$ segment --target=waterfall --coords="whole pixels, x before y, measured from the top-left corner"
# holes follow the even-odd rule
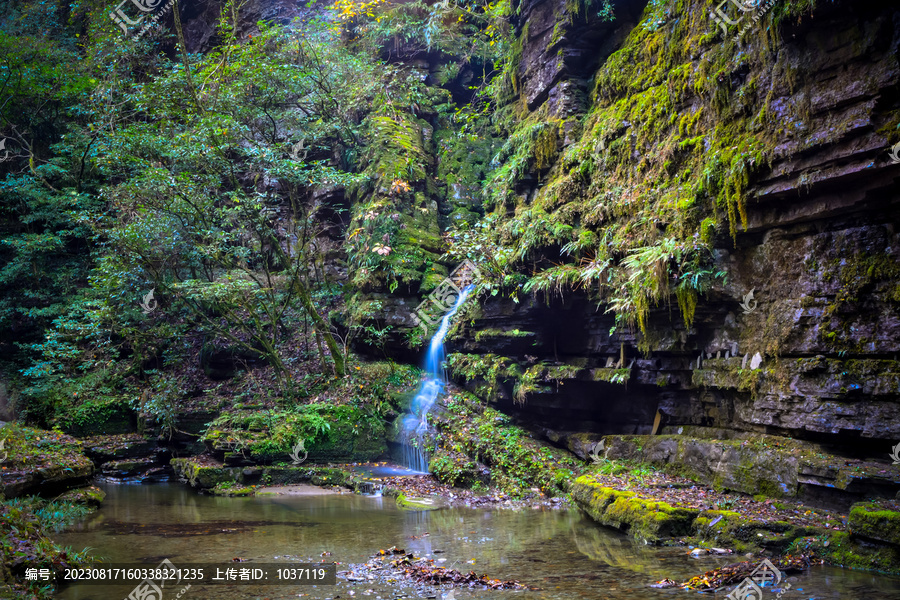
[[[442,317],[438,330],[431,339],[425,361],[426,377],[410,406],[409,413],[402,418],[402,439],[404,440],[402,460],[404,465],[413,470],[420,472],[428,472],[428,460],[421,447],[422,437],[427,430],[427,415],[442,392],[446,384],[443,366],[444,354],[443,341],[449,329],[450,321],[475,286],[470,285],[461,291],[450,311]]]

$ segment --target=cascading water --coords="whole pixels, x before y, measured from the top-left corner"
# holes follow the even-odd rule
[[[446,385],[443,366],[444,354],[443,341],[449,329],[450,321],[474,287],[470,285],[461,291],[450,311],[442,317],[437,331],[431,339],[425,363],[426,377],[410,406],[410,413],[403,418],[402,437],[404,441],[402,458],[405,466],[419,472],[428,472],[428,460],[421,447],[422,437],[427,430],[427,415]]]

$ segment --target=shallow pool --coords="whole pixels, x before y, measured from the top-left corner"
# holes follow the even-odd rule
[[[56,536],[59,542],[77,549],[92,547],[93,554],[117,563],[139,562],[154,567],[167,558],[176,566],[189,563],[219,563],[230,567],[234,558],[244,559],[243,567],[253,563],[334,561],[339,573],[352,564],[364,563],[379,550],[394,546],[441,561],[435,564],[504,579],[517,579],[536,591],[491,591],[447,588],[386,581],[348,582],[339,575],[337,586],[194,585],[181,596],[184,600],[315,598],[451,598],[608,599],[710,598],[714,595],[649,588],[649,584],[666,577],[680,581],[736,559],[690,558],[686,548],[652,548],[633,543],[626,536],[598,526],[574,510],[446,509],[424,512],[400,511],[390,498],[342,494],[225,498],[201,495],[180,483],[145,485],[101,484],[108,496],[102,508],[71,531]],[[900,579],[827,567],[814,567],[805,575],[787,578],[793,584],[782,599],[900,600]],[[57,597],[67,600],[105,600],[126,598],[135,585],[119,586],[75,586],[62,590]],[[175,597],[181,587],[166,592],[165,600]],[[767,591],[762,600],[775,599],[776,593]]]

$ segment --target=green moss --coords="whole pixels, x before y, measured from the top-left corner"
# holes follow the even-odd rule
[[[576,478],[572,485],[571,490],[573,499],[593,518],[600,523],[628,532],[633,538],[646,543],[659,543],[669,538],[688,534],[699,511],[674,507],[666,503],[638,498],[634,492],[620,491],[601,485],[590,474]]]
[[[106,496],[105,492],[95,486],[88,486],[90,487],[79,488],[67,491],[56,499],[61,502],[67,502],[92,506],[99,506],[104,500]]]
[[[778,120],[770,118],[769,99],[778,81],[794,78],[787,60],[766,42],[743,50],[731,39],[722,41],[703,11],[682,6],[684,18],[666,19],[660,2],[651,2],[621,47],[596,72],[591,111],[584,118],[580,139],[554,154],[552,114],[547,103],[513,124],[508,141],[495,156],[496,168],[488,179],[487,245],[480,237],[471,247],[491,248],[491,259],[502,255],[507,272],[530,270],[534,273],[524,291],[563,292],[580,286],[619,317],[616,323],[634,326],[647,336],[648,312],[676,298],[686,327],[691,326],[698,301],[724,273],[716,272],[711,251],[717,231],[727,228],[733,239],[747,224],[747,195],[753,175],[767,168],[783,135],[775,126],[782,121],[807,122],[808,107],[794,102]],[[780,18],[797,18],[807,7],[787,10]],[[541,178],[535,195],[521,192],[534,186],[535,173]],[[550,43],[560,38],[565,27],[558,22]],[[568,260],[554,266],[561,248]],[[595,234],[592,243],[583,243],[587,233]]]
[[[360,462],[374,460],[387,453],[386,428],[383,420],[358,405],[307,404],[290,411],[251,411],[229,412],[222,414],[209,425],[201,440],[215,450],[241,452],[253,461],[265,463],[292,461],[291,453],[298,442],[303,441],[308,460],[322,462],[343,460]]]
[[[594,381],[603,381],[615,384],[626,384],[631,376],[631,369],[627,367],[621,368],[598,368],[590,370],[591,379]]]
[[[822,270],[828,279],[836,279],[840,285],[834,299],[825,309],[818,332],[824,343],[837,350],[863,353],[867,341],[855,334],[852,328],[854,320],[838,318],[840,314],[847,309],[848,305],[855,306],[863,302],[871,302],[873,298],[882,298],[886,301],[897,302],[897,282],[900,277],[900,264],[890,255],[884,253],[878,254],[858,253],[848,256],[843,255],[826,264],[817,272],[817,276],[822,276]],[[865,312],[857,308],[855,312]]]
[[[853,535],[884,542],[900,547],[900,512],[885,507],[877,503],[860,503],[854,505],[851,509],[849,517],[849,529]]]
[[[424,511],[436,510],[445,507],[439,498],[423,497],[411,497],[400,494],[396,498],[396,503],[398,507],[405,510]]]
[[[506,330],[491,328],[475,331],[475,337],[476,341],[480,341],[486,338],[534,338],[538,335],[534,332],[528,331],[522,331],[518,329]]]
[[[863,570],[871,570],[895,574],[900,573],[900,549],[892,545],[862,544],[853,539],[849,533],[843,532],[832,532],[827,539],[828,545],[819,544],[819,553],[829,563],[840,567]]]
[[[454,394],[447,402],[447,410],[434,415],[433,420],[437,433],[434,444],[438,448],[432,453],[437,455],[466,456],[473,462],[490,465],[490,484],[515,498],[525,495],[533,488],[538,488],[551,497],[566,491],[575,469],[581,469],[581,463],[562,450],[536,441],[520,428],[511,424],[505,415],[488,407],[484,407],[478,399],[468,394]],[[487,478],[479,474],[474,485],[481,485]]]
[[[311,472],[310,482],[314,485],[325,487],[344,486],[351,480],[351,474],[347,471],[337,468],[323,468],[319,467]]]
[[[9,423],[0,429],[0,440],[3,440],[3,448],[0,454],[5,455],[4,469],[23,472],[22,476],[12,477],[0,483],[0,495],[9,498],[37,492],[40,486],[46,484],[69,485],[88,479],[94,471],[92,461],[83,454],[82,443],[58,431],[49,431],[23,426],[16,423]]]
[[[441,482],[452,486],[465,487],[471,487],[478,479],[477,464],[464,454],[460,452],[449,451],[443,448],[437,448],[429,460],[429,471]]]
[[[786,522],[774,521],[755,521],[736,512],[723,510],[711,510],[700,513],[692,526],[697,535],[693,538],[708,544],[731,548],[739,553],[758,552],[764,549],[779,552],[787,551],[797,537],[818,534],[823,534],[826,530],[813,527],[798,527]]]
[[[255,495],[256,492],[255,487],[241,485],[234,482],[222,482],[219,483],[209,491],[214,495],[218,496],[235,497],[245,497]]]
[[[521,368],[509,358],[498,356],[492,353],[484,354],[470,354],[452,353],[447,358],[448,367],[454,376],[476,384],[477,394],[487,399],[491,399],[495,397],[500,386],[522,375]]]
[[[178,477],[185,478],[191,486],[203,489],[210,489],[225,483],[233,483],[239,479],[241,472],[241,468],[231,468],[218,465],[205,464],[198,458],[192,457],[190,458],[174,458],[169,462]]]

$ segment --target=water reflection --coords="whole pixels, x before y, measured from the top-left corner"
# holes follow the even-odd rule
[[[516,579],[540,590],[527,592],[458,590],[453,594],[456,599],[489,598],[649,600],[692,596],[679,590],[656,590],[646,586],[661,578],[684,579],[734,559],[691,559],[684,548],[654,548],[637,544],[620,534],[597,526],[575,511],[483,509],[447,509],[435,511],[402,511],[389,499],[356,495],[333,495],[226,498],[203,496],[175,483],[143,486],[106,484],[107,500],[103,508],[72,531],[57,536],[60,542],[77,548],[92,547],[95,553],[119,562],[139,562],[154,566],[167,557],[176,565],[188,563],[228,563],[237,556],[251,562],[298,561],[335,561],[340,573],[350,563],[363,563],[379,549],[395,546],[436,559],[439,565],[505,579]],[[349,583],[340,579],[337,586],[269,587],[235,586],[193,586],[183,600],[270,598],[350,598],[350,590],[357,599],[440,597],[449,590],[431,587],[423,590],[400,582]],[[794,588],[784,598],[900,600],[900,581],[893,578],[819,566],[801,577],[790,578]],[[82,586],[65,589],[58,597],[65,600],[103,600],[125,598],[133,586]]]

